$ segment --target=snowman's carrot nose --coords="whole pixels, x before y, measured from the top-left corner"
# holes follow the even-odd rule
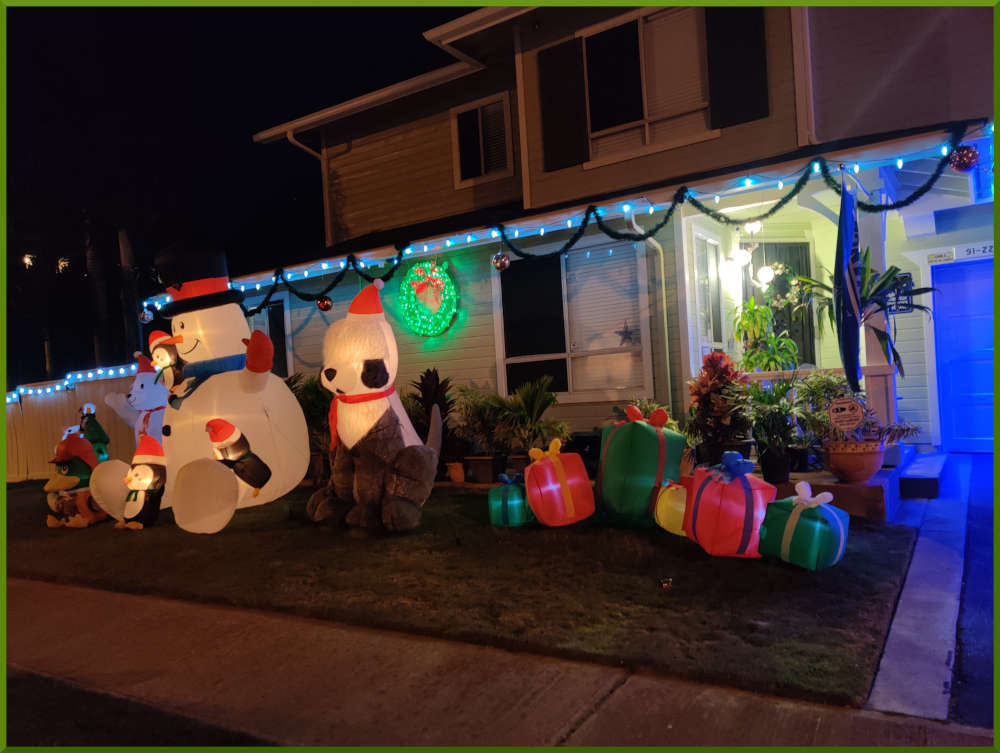
[[[183,343],[183,336],[179,335],[176,335],[161,341],[156,344],[171,345]]]

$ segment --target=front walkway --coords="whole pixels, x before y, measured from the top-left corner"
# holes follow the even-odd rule
[[[418,744],[423,745],[629,745],[992,745],[991,731],[922,719],[806,703],[596,665],[276,614],[16,579],[8,579],[8,665],[15,670],[64,679],[83,688],[139,702],[204,723],[286,745]]]

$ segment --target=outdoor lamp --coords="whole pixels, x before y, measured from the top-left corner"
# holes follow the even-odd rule
[[[730,256],[731,261],[741,267],[749,264],[751,260],[751,252],[747,249],[740,247],[738,247],[733,249]]]
[[[765,265],[758,269],[757,273],[757,277],[760,282],[766,285],[772,282],[775,276],[775,273],[772,267]]]

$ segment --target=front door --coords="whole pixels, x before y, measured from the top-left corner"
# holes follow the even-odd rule
[[[993,337],[993,260],[953,263],[931,267],[934,292],[934,327],[941,434],[943,449],[950,452],[993,452],[994,370]]]

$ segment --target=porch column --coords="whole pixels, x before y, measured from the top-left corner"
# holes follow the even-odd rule
[[[866,365],[864,372],[865,389],[868,406],[872,409],[882,423],[887,425],[896,421],[896,400],[895,367],[890,366],[871,327],[865,326],[864,331]],[[873,213],[859,212],[858,226],[861,249],[870,248],[872,268],[883,272],[886,268],[885,242],[886,230],[886,218],[884,212]],[[872,203],[884,203],[882,189],[874,189],[869,200]],[[888,326],[888,322],[871,322],[872,326],[883,327]]]

